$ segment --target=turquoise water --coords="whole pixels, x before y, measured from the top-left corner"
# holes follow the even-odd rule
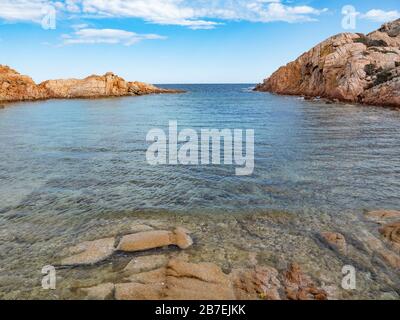
[[[323,245],[315,235],[320,231],[338,230],[351,238],[367,229],[376,234],[376,227],[358,219],[364,209],[387,208],[400,209],[400,112],[389,109],[307,101],[294,97],[285,97],[251,91],[251,84],[234,85],[177,85],[165,86],[188,90],[185,94],[149,96],[94,100],[56,100],[13,104],[0,111],[0,299],[38,298],[63,299],[78,298],[76,288],[112,281],[121,282],[121,270],[131,257],[116,257],[95,267],[60,270],[56,293],[41,289],[41,267],[59,262],[67,247],[83,241],[130,233],[132,224],[145,223],[168,230],[180,224],[193,231],[195,245],[187,251],[191,260],[215,262],[226,270],[247,265],[248,255],[256,253],[260,264],[277,266],[279,261],[298,261],[312,274],[317,274],[335,287],[340,284],[343,258]],[[235,176],[235,165],[203,166],[150,166],[146,161],[145,153],[149,145],[144,139],[151,128],[168,129],[169,120],[177,120],[180,128],[255,129],[255,168],[252,176]],[[360,290],[353,293],[341,292],[344,298],[376,298],[389,293],[397,298],[396,276],[353,241],[351,260],[362,268],[357,279]]]
[[[397,208],[400,204],[400,112],[381,108],[328,104],[304,101],[295,97],[284,97],[249,91],[250,85],[175,85],[170,87],[188,90],[187,94],[150,96],[95,100],[57,100],[16,104],[0,111],[0,220],[15,216],[46,215],[77,216],[129,210],[208,211],[224,211],[235,212],[270,209],[294,211],[326,212],[336,214],[350,210],[374,208]],[[177,120],[179,128],[255,129],[255,168],[253,176],[235,177],[234,165],[206,166],[151,166],[146,163],[145,153],[149,144],[145,140],[147,132],[154,127],[167,129],[169,120]]]

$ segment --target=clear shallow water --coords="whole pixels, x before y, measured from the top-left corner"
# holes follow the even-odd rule
[[[0,298],[43,297],[40,285],[40,268],[57,260],[62,249],[83,240],[90,240],[129,231],[129,225],[140,216],[163,220],[167,228],[182,222],[198,232],[195,236],[198,244],[190,253],[200,261],[211,260],[229,266],[244,260],[249,250],[259,250],[268,262],[296,257],[315,266],[314,272],[323,265],[334,265],[340,275],[340,260],[310,240],[317,229],[351,231],[359,221],[353,216],[365,209],[400,208],[400,113],[389,109],[311,102],[294,97],[285,97],[253,92],[246,85],[174,85],[169,87],[187,89],[187,94],[150,96],[95,100],[58,100],[15,104],[0,111]],[[147,132],[154,127],[167,129],[169,120],[177,120],[180,128],[255,129],[255,168],[253,176],[235,177],[235,166],[149,166],[145,158]],[[252,212],[267,212],[272,210],[294,213],[298,220],[275,228],[275,221],[250,217],[238,222],[235,217]],[[90,276],[104,279],[110,276],[106,264],[101,271],[74,274],[66,286],[74,286],[77,278]],[[365,281],[365,295],[373,287],[380,292],[379,285]],[[229,226],[217,227],[224,222]]]
[[[400,206],[400,112],[379,108],[306,102],[295,97],[283,97],[248,91],[249,85],[175,85],[190,92],[179,95],[158,95],[117,99],[60,101],[50,101],[18,104],[0,111],[0,208],[2,216],[44,214],[66,216],[128,210],[159,209],[174,211],[245,211],[263,209],[280,209],[292,211],[322,211],[337,214],[343,211],[367,208],[394,208]],[[145,158],[145,152],[149,144],[145,140],[148,130],[155,127],[167,129],[169,120],[178,120],[179,129],[190,128],[198,130],[202,128],[239,128],[255,130],[255,170],[251,177],[238,177],[234,175],[235,166],[149,166]]]

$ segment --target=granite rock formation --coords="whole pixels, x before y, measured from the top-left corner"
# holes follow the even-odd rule
[[[307,97],[321,97],[336,101],[395,107],[400,107],[400,19],[386,24],[379,29],[366,35],[358,33],[344,33],[336,35],[324,41],[302,55],[294,61],[280,68],[261,84],[257,85],[256,90],[288,95],[301,95]]]
[[[93,75],[83,79],[72,79],[50,80],[37,84],[29,77],[20,74],[7,66],[0,65],[0,102],[7,102],[33,100],[54,99],[91,98],[131,96],[140,95],[166,93],[180,93],[180,90],[171,90],[159,88],[150,84],[139,82],[128,82],[111,72],[109,72],[102,76]]]

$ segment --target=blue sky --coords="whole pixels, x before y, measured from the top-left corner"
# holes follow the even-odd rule
[[[112,71],[129,80],[137,80],[155,83],[255,83],[260,81],[280,66],[292,60],[319,42],[334,34],[342,32],[370,32],[385,22],[400,17],[400,0],[334,0],[206,0],[0,0],[0,64],[9,65],[21,73],[30,75],[35,81],[58,78],[79,77]],[[356,29],[346,31],[342,26],[342,7],[351,4],[356,10]],[[55,16],[55,30],[51,23]]]

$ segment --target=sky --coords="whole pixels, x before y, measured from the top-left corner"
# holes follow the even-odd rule
[[[136,80],[159,84],[168,83],[258,83],[282,65],[286,64],[328,37],[341,32],[358,32],[367,33],[376,29],[385,22],[400,18],[400,0],[394,0],[180,0],[0,0],[0,64],[8,65],[23,74],[30,75],[37,83],[47,79],[70,78],[81,78],[93,74],[102,74],[111,71],[131,81]]]

